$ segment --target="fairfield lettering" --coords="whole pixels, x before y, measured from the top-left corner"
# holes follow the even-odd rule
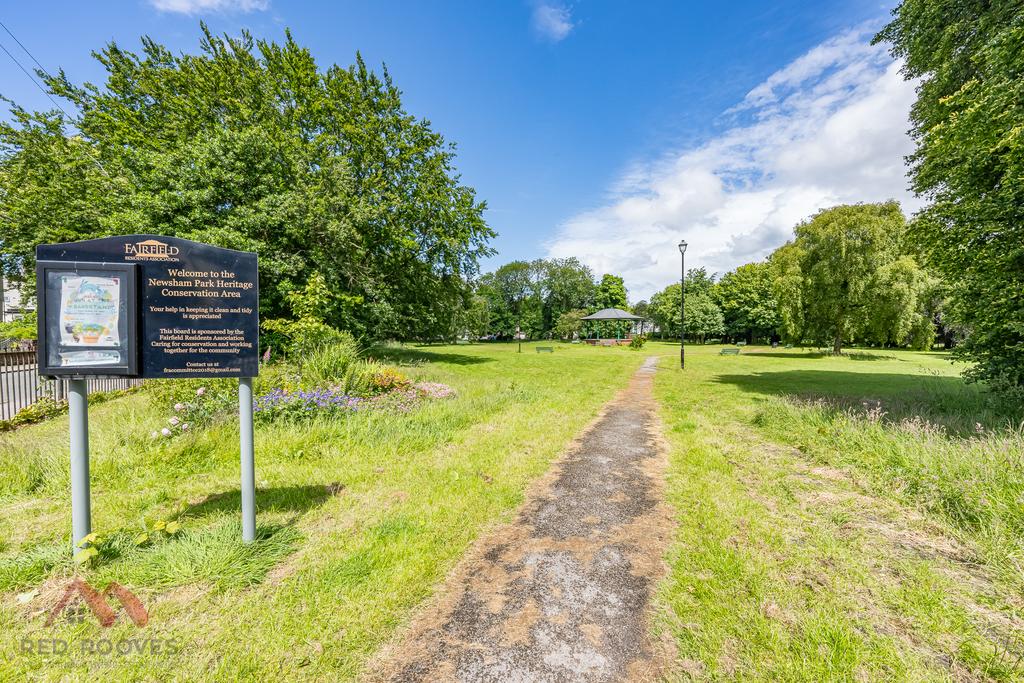
[[[154,240],[145,240],[133,244],[129,243],[124,245],[126,255],[139,258],[162,259],[166,259],[177,255],[181,250],[177,247],[173,246]]]

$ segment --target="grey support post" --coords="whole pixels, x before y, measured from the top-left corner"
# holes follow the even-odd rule
[[[239,408],[240,430],[241,476],[242,537],[245,544],[254,541],[256,528],[255,517],[255,477],[254,454],[253,399],[253,379],[248,377],[239,378]]]
[[[86,379],[70,379],[68,401],[70,424],[70,465],[72,504],[72,530],[73,552],[78,552],[80,541],[91,533],[91,517],[88,428],[88,387]]]

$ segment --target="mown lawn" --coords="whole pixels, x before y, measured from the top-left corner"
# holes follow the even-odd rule
[[[416,379],[447,383],[457,389],[457,398],[433,401],[407,414],[366,413],[308,424],[275,424],[257,429],[258,541],[249,547],[240,544],[237,427],[229,422],[161,441],[149,436],[168,419],[144,392],[100,404],[91,411],[93,529],[108,538],[106,551],[82,574],[93,586],[116,580],[137,592],[150,611],[151,623],[140,632],[125,618],[105,631],[91,618],[44,627],[45,615],[76,570],[71,562],[66,417],[0,436],[0,679],[205,680],[343,680],[355,677],[375,651],[394,634],[485,527],[509,519],[528,486],[626,381],[647,354],[560,344],[554,354],[536,354],[531,345],[480,345],[391,350],[382,354]],[[153,639],[163,644],[160,654],[87,654],[81,646],[100,639]],[[154,542],[138,548],[130,540],[158,520],[179,520],[182,528],[175,535],[155,534]],[[57,639],[70,643],[68,654],[24,653],[24,640]]]
[[[655,389],[670,446],[669,502],[676,509],[676,541],[669,555],[670,575],[660,591],[661,627],[678,649],[675,678],[729,680],[1024,680],[1024,441],[1019,414],[959,379],[958,371],[943,354],[894,351],[855,352],[839,359],[798,350],[745,349],[741,356],[718,356],[719,347],[688,347],[686,372],[678,370],[678,347],[664,347]]]

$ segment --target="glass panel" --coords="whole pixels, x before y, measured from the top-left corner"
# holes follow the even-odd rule
[[[127,334],[128,328],[127,293],[123,273],[84,270],[48,270],[46,274],[47,362],[52,367],[91,368],[126,366]]]

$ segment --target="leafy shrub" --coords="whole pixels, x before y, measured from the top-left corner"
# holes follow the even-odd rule
[[[265,341],[283,348],[286,354],[295,360],[299,360],[321,349],[334,345],[347,346],[355,342],[350,334],[336,329],[326,323],[326,317],[336,302],[337,297],[329,288],[324,277],[319,273],[314,273],[303,289],[288,294],[287,299],[293,315],[291,319],[270,319],[263,321],[262,326],[268,337]]]
[[[279,340],[279,345],[284,347],[287,356],[295,360],[299,360],[318,349],[337,344],[344,344],[351,335],[346,332],[340,331],[320,321],[308,319],[292,320],[277,319],[264,321],[263,326],[264,330],[270,334],[270,340]]]
[[[629,345],[629,348],[634,349],[642,349],[647,341],[647,336],[642,334],[641,335],[637,335],[632,338]]]
[[[34,403],[19,410],[11,420],[0,421],[0,432],[9,430],[20,426],[39,422],[48,418],[59,415],[67,411],[67,403],[63,401],[56,401],[49,397],[43,397]]]
[[[17,319],[9,322],[0,322],[0,338],[5,338],[21,340],[35,340],[37,337],[37,313],[33,311],[23,315]]]
[[[385,366],[373,364],[368,371],[368,380],[367,382],[370,393],[375,394],[379,394],[397,390],[405,390],[411,387],[411,380],[405,375],[396,369]]]
[[[327,386],[337,386],[346,391],[353,391],[362,381],[359,365],[361,354],[361,350],[358,343],[352,335],[346,332],[338,332],[334,342],[312,348],[301,360],[301,383],[304,388]]]

